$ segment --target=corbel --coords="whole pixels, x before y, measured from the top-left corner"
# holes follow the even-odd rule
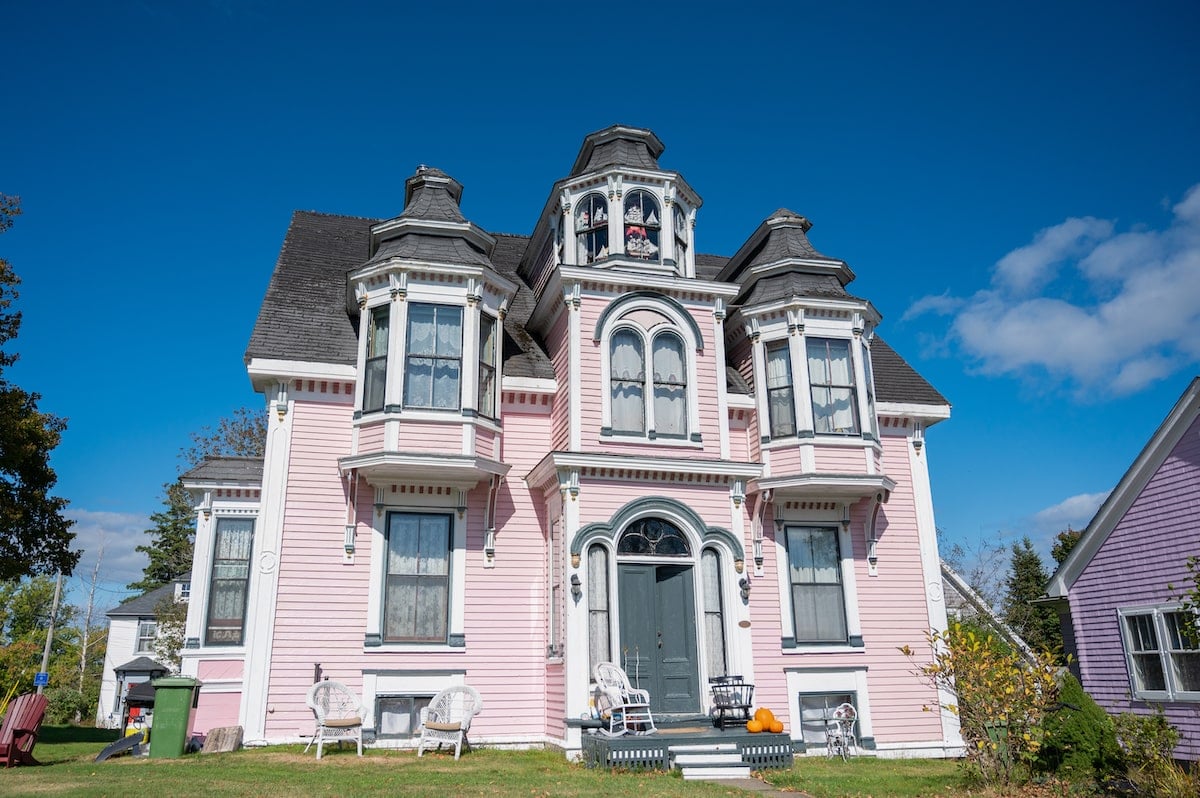
[[[855,311],[852,317],[852,333],[857,338],[863,335],[865,328],[865,320],[861,312]]]
[[[399,272],[393,272],[389,274],[389,285],[390,295],[393,300],[398,298],[403,301],[406,297],[407,293],[408,274],[404,271]]]
[[[368,290],[365,282],[360,281],[355,284],[355,298],[360,310],[365,309],[368,298]]]
[[[716,298],[713,309],[713,316],[719,322],[723,322],[726,317],[726,307],[723,298]]]
[[[578,310],[581,305],[581,286],[579,282],[574,282],[564,287],[564,301],[570,308]]]
[[[569,190],[565,188],[560,192],[560,204],[564,217],[569,217],[572,205],[571,198],[571,194]]]
[[[797,307],[787,309],[788,329],[788,333],[794,335],[801,335],[804,331],[805,314],[803,308]]]

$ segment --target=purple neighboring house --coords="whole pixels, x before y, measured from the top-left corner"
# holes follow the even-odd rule
[[[1200,650],[1181,633],[1181,593],[1191,582],[1186,566],[1188,557],[1200,554],[1200,379],[1195,378],[1088,525],[1075,549],[1050,580],[1047,597],[1058,602],[1067,648],[1077,659],[1073,667],[1088,693],[1111,713],[1149,713],[1158,704],[1182,736],[1176,754],[1180,759],[1200,760]]]

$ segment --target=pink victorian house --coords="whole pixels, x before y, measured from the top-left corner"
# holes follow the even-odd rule
[[[647,691],[658,724],[703,725],[714,706],[708,680],[733,673],[756,685],[755,701],[785,721],[784,743],[797,752],[824,746],[824,716],[844,700],[857,705],[862,746],[882,756],[942,756],[962,745],[953,719],[922,710],[937,699],[897,647],[923,648],[926,630],[946,625],[924,431],[949,416],[950,404],[875,333],[881,317],[871,303],[848,292],[851,268],[812,247],[807,218],[783,209],[768,217],[731,258],[697,254],[701,198],[679,173],[661,168],[662,142],[649,130],[615,126],[588,136],[567,175],[552,186],[529,237],[488,233],[460,211],[461,184],[437,169],[422,167],[407,181],[403,212],[385,221],[298,211],[292,220],[245,355],[251,382],[267,399],[270,426],[263,460],[211,459],[186,477],[200,501],[184,672],[202,679],[196,730],[238,723],[251,743],[296,742],[314,730],[304,691],[321,675],[346,682],[365,700],[367,737],[378,746],[412,746],[418,711],[440,688],[467,682],[484,696],[471,739],[490,745],[552,745],[576,756],[590,745],[594,664],[616,661]]]

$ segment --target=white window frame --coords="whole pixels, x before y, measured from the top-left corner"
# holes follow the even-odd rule
[[[787,635],[784,639],[783,649],[785,654],[800,654],[834,652],[864,652],[852,539],[849,528],[829,514],[818,513],[811,517],[801,518],[777,519],[781,526],[775,539],[776,559],[781,565],[776,569],[781,628]],[[794,636],[795,627],[787,543],[787,528],[792,526],[836,528],[837,529],[844,611],[846,615],[847,641],[842,643],[812,642],[796,640]]]
[[[698,400],[696,351],[699,345],[689,326],[673,307],[649,297],[622,307],[620,317],[606,322],[599,341],[602,392],[601,425],[607,440],[653,441],[657,444],[699,446],[698,435],[700,428]],[[613,430],[612,399],[612,337],[621,330],[630,330],[642,339],[644,378],[643,384],[644,424],[641,433]],[[683,435],[662,435],[655,430],[654,419],[653,343],[656,336],[670,331],[682,341],[686,384],[684,393],[686,430]],[[649,330],[637,321],[639,311],[649,310],[666,318],[669,323],[656,325]]]
[[[154,648],[154,643],[157,638],[157,620],[154,618],[139,618],[137,626],[135,645],[135,653],[143,653],[152,652]]]
[[[1200,702],[1200,690],[1181,690],[1177,683],[1173,659],[1175,655],[1192,649],[1174,649],[1167,647],[1170,639],[1166,615],[1187,612],[1181,606],[1172,604],[1119,608],[1117,612],[1120,633],[1131,695],[1138,700],[1157,701]],[[1139,689],[1134,660],[1135,653],[1146,654],[1150,651],[1135,652],[1128,619],[1139,616],[1150,617],[1156,637],[1157,651],[1164,678],[1165,690],[1149,690]]]
[[[406,495],[404,504],[386,504],[373,520],[371,555],[371,578],[368,593],[367,616],[364,645],[364,652],[405,650],[403,651],[448,651],[461,650],[465,639],[466,546],[466,524],[468,512],[458,514],[456,506],[446,504],[446,497],[430,496],[424,501],[418,496]],[[383,616],[384,584],[386,579],[387,537],[386,527],[388,514],[393,512],[421,514],[450,514],[451,520],[450,583],[447,640],[442,642],[384,642]]]
[[[215,517],[209,539],[207,586],[204,604],[204,621],[201,629],[202,645],[206,647],[240,648],[245,645],[249,626],[251,585],[254,580],[254,567],[255,555],[258,538],[257,519],[253,516],[231,515]],[[238,642],[211,641],[210,636],[210,627],[212,620],[212,604],[214,596],[213,584],[216,572],[217,538],[223,521],[247,521],[250,525],[250,549],[246,561],[247,574],[245,578],[240,635]]]
[[[403,357],[403,385],[401,389],[401,399],[404,410],[444,412],[460,412],[463,405],[463,389],[467,376],[466,361],[479,355],[477,341],[474,346],[469,345],[466,335],[467,327],[467,308],[460,304],[440,302],[410,301],[404,315],[405,335]],[[410,330],[413,320],[413,309],[418,307],[429,307],[435,309],[434,336],[435,344],[438,337],[439,326],[436,313],[442,310],[457,311],[459,323],[459,354],[455,357],[436,354],[413,354]],[[456,400],[453,406],[439,407],[432,403],[436,393],[434,377],[437,368],[430,375],[431,382],[429,404],[409,404],[409,384],[411,376],[409,361],[415,358],[438,361],[445,360],[458,360],[458,371]]]
[[[860,387],[858,383],[856,368],[855,343],[853,339],[835,336],[805,335],[802,354],[808,377],[808,388],[812,413],[811,423],[814,434],[825,436],[861,436],[864,426],[859,405],[859,397]],[[850,378],[849,384],[829,382],[815,383],[809,364],[809,347],[817,342],[835,342],[845,344]],[[817,411],[818,405],[815,393],[819,388],[831,392],[835,390],[850,390],[850,405],[855,428],[844,431],[824,431],[817,428]]]

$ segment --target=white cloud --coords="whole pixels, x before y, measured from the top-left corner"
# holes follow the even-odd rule
[[[1079,494],[1065,499],[1057,504],[1039,511],[1031,517],[1037,532],[1053,536],[1069,527],[1078,530],[1084,529],[1091,520],[1098,508],[1110,494],[1107,492]]]
[[[1111,236],[1113,226],[1112,222],[1091,217],[1079,218],[1070,218],[1060,224],[1039,231],[1030,244],[1012,251],[997,262],[993,277],[993,283],[1019,293],[1040,287],[1053,279],[1059,266],[1065,261],[1089,251],[1098,242]]]
[[[940,295],[930,295],[917,300],[903,314],[901,321],[906,321],[931,312],[936,315],[950,315],[962,307],[965,302],[962,298],[953,297],[947,292]]]
[[[1200,325],[1200,183],[1174,206],[1174,220],[1163,230],[1141,229],[1114,235],[1112,222],[1092,218],[1072,219],[1037,233],[1032,243],[1007,254],[995,265],[991,287],[961,301],[951,323],[949,340],[974,361],[974,368],[981,373],[1044,378],[1072,387],[1077,394],[1095,397],[1127,395],[1200,360],[1200,346],[1194,332]],[[904,318],[932,309],[953,307],[954,298],[943,295],[918,300]]]
[[[147,561],[146,555],[136,551],[136,547],[150,541],[143,531],[152,525],[146,516],[135,514],[68,509],[66,516],[76,522],[72,529],[76,536],[72,548],[83,551],[80,560],[68,582],[69,601],[78,605],[86,603],[94,569],[99,560],[96,604],[102,611],[118,604],[131,593],[124,586],[140,579]]]

